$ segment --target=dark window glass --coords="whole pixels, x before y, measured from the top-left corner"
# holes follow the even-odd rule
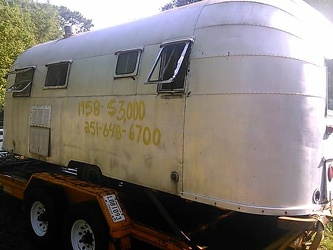
[[[67,82],[69,69],[70,63],[68,62],[63,62],[65,63],[60,63],[47,65],[48,68],[47,73],[45,84],[46,87],[52,87],[63,86],[67,86]]]
[[[189,48],[190,42],[184,43],[177,43],[166,45],[162,47],[155,64],[148,78],[147,83],[159,83],[158,91],[169,90],[183,90],[188,64],[190,50]]]
[[[178,61],[183,51],[185,44],[179,44],[175,45],[170,45],[163,48],[161,56],[161,61],[159,79],[160,81],[168,80],[174,76]]]
[[[116,71],[116,75],[123,75],[130,74],[134,73],[136,69],[139,52],[140,51],[131,51],[133,52],[128,52],[120,54],[119,53],[117,62]]]

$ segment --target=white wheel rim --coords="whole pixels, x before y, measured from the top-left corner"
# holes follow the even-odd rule
[[[71,231],[71,241],[73,249],[74,250],[95,250],[95,238],[93,232],[93,231],[89,225],[85,220],[78,220],[73,223]]]
[[[48,221],[43,220],[42,217],[46,210],[43,204],[39,201],[35,201],[32,206],[30,212],[30,217],[31,225],[33,229],[36,234],[37,235],[41,237],[45,235],[47,233],[48,225]]]

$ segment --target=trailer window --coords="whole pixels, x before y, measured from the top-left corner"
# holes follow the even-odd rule
[[[47,72],[45,84],[45,88],[66,88],[67,86],[69,73],[71,62],[72,61],[64,61],[66,62],[62,62],[51,64],[46,65],[47,69],[48,67]]]
[[[184,83],[188,65],[190,41],[181,42],[168,44],[162,46],[155,63],[149,75],[148,79],[146,83],[158,83],[158,91],[184,90]]]
[[[13,93],[13,97],[29,97],[31,92],[31,88],[33,80],[34,73],[35,71],[35,67],[26,67],[28,68],[17,69],[11,72],[8,73],[11,74],[16,74],[15,79],[15,83],[5,91],[8,93]]]
[[[137,75],[138,71],[139,63],[142,50],[143,49],[134,49],[136,50],[123,51],[119,51],[115,53],[117,56],[117,62],[115,72],[115,78],[120,77],[131,77]]]
[[[327,106],[328,110],[332,110],[333,112],[333,60],[328,60],[326,61],[327,73]]]

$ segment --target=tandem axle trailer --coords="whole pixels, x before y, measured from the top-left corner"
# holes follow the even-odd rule
[[[73,249],[131,249],[131,238],[135,238],[162,249],[202,249],[198,246],[191,246],[190,242],[186,243],[184,239],[181,240],[135,222],[130,219],[123,204],[116,190],[77,179],[73,174],[73,172],[59,168],[46,172],[41,172],[41,166],[36,167],[36,160],[20,160],[16,163],[5,164],[1,165],[0,180],[4,192],[23,201],[24,214],[30,214],[31,228],[34,242],[38,245],[49,244],[60,225],[56,219],[65,219],[64,216],[67,212],[66,220],[72,221],[72,226],[69,226],[69,250],[71,244]],[[25,178],[31,174],[28,180]]]
[[[105,187],[77,179],[77,170],[47,165],[38,161],[29,159],[21,159],[6,154],[3,158],[0,167],[0,182],[4,192],[23,201],[23,211],[28,231],[34,244],[41,246],[46,246],[62,232],[64,245],[69,249],[77,250],[88,249],[106,249],[110,250],[121,249],[133,249],[133,240],[135,239],[160,249],[210,249],[210,246],[200,246],[192,241],[188,235],[194,234],[193,232],[203,231],[215,226],[236,213],[232,211],[221,211],[221,215],[216,213],[212,223],[200,224],[191,232],[184,233],[177,224],[152,190],[146,189],[145,194],[163,218],[169,229],[164,232],[159,227],[154,228],[151,224],[137,221],[130,216],[128,210],[133,210],[134,203],[126,203],[127,197],[121,194],[124,183],[119,182],[118,188]],[[317,249],[324,235],[324,227],[331,217],[330,208],[319,214],[303,217],[277,217],[277,227],[282,230],[278,237],[265,247],[266,250],[281,249]],[[127,189],[127,196],[134,196],[139,193],[134,189],[131,195]],[[137,203],[141,206],[146,206],[145,201]],[[138,217],[145,216],[139,213]],[[194,217],[192,222],[198,219]],[[137,206],[135,210],[140,210]]]

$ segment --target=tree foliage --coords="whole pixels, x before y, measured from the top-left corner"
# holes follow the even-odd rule
[[[41,43],[59,38],[62,32],[59,29],[59,14],[56,6],[49,4],[45,4],[34,2],[31,0],[8,0],[9,5],[13,7],[19,7],[21,11],[25,16],[31,20],[31,24],[32,32],[34,36],[37,43]]]
[[[179,7],[190,4],[201,1],[203,0],[174,0],[166,4],[162,7],[162,11],[168,10],[176,7]]]
[[[5,77],[14,61],[17,56],[27,48],[32,46],[36,41],[33,30],[33,24],[30,18],[25,13],[21,11],[20,7],[16,6],[9,6],[5,1],[1,1],[0,4],[0,67],[0,110],[4,109],[3,108],[3,104],[5,88]]]
[[[71,11],[65,7],[58,7],[50,4],[49,2],[45,3],[39,3],[32,0],[0,0],[0,111],[3,111],[3,103],[5,90],[6,74],[8,74],[10,68],[19,54],[34,45],[39,43],[43,43],[48,41],[57,39],[62,37],[64,25],[77,25],[79,32],[89,31],[92,26],[93,28],[92,20],[86,19],[78,12]]]
[[[58,10],[56,6],[48,4],[32,3],[26,9],[27,15],[30,15],[33,25],[34,35],[36,39],[37,43],[41,43],[45,42],[59,38],[62,34],[60,27],[59,29],[60,18]]]
[[[63,6],[60,6],[58,9],[60,17],[60,23],[62,27],[65,27],[67,25],[73,26],[73,25],[77,28],[78,32],[84,32],[88,31],[94,26],[91,19],[88,19],[84,18],[82,14],[76,11],[72,11],[67,8]]]

